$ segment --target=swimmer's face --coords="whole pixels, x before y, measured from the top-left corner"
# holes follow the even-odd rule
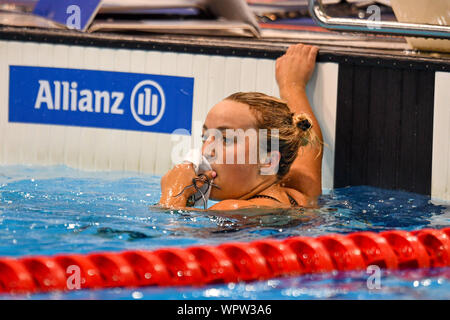
[[[258,155],[258,142],[248,136],[238,139],[230,133],[236,133],[238,129],[244,132],[258,132],[257,121],[250,109],[246,104],[228,100],[224,100],[213,107],[209,112],[206,118],[203,129],[203,144],[202,151],[204,156],[208,158],[214,171],[216,171],[217,175],[213,182],[222,189],[212,187],[211,193],[210,197],[215,200],[234,199],[239,199],[244,197],[268,178],[260,174],[259,158],[255,160],[255,151]]]

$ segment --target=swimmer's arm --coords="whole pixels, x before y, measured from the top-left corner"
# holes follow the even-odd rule
[[[321,178],[322,156],[323,158],[322,145],[317,141],[323,141],[322,134],[318,123],[313,113],[304,90],[296,90],[296,92],[292,92],[286,99],[292,111],[296,113],[307,113],[310,117],[313,123],[313,127],[312,130],[317,140],[315,143],[299,148],[298,154],[291,167],[287,175],[283,180],[285,187],[292,188],[309,197],[314,198],[320,195],[322,191]]]
[[[317,47],[301,45],[291,46],[285,54],[277,60],[276,69],[276,76],[281,98],[286,101],[291,111],[296,114],[305,113],[311,118],[313,126],[312,130],[318,141],[323,141],[321,129],[312,109],[306,94],[306,85],[310,78],[314,70],[316,57],[318,51]],[[283,181],[286,187],[292,188],[311,198],[315,198],[320,195],[322,190],[321,181],[322,151],[322,146],[318,143],[299,148],[298,156],[291,167],[289,172]]]
[[[227,200],[223,200],[207,209],[203,209],[194,207],[186,207],[185,204],[174,205],[166,206],[168,205],[157,204],[153,206],[150,206],[150,209],[160,210],[161,208],[169,210],[196,211],[194,212],[207,212],[212,210],[219,211],[227,211],[247,208],[258,207],[268,207],[279,206],[278,202],[268,199],[262,199],[240,200],[236,200],[231,199]]]
[[[279,203],[273,200],[269,199],[264,199],[260,199],[242,200],[236,200],[232,199],[220,201],[220,202],[210,207],[208,210],[234,210],[255,207],[268,207],[279,206]]]
[[[186,207],[184,204],[175,206],[170,204],[170,206],[158,204],[150,207],[152,209],[160,210],[161,208],[167,210],[176,210],[200,212],[217,211],[226,211],[246,208],[257,207],[258,205],[250,201],[242,200],[224,200],[206,209],[194,207]],[[264,206],[268,206],[267,204]]]

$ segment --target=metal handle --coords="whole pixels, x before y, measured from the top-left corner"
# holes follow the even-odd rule
[[[414,37],[439,38],[450,39],[450,26],[443,26],[426,24],[408,23],[397,22],[371,21],[352,18],[337,18],[328,16],[323,9],[322,0],[309,0],[309,11],[312,17],[317,23],[320,26],[328,29],[340,31],[385,34],[408,36]]]

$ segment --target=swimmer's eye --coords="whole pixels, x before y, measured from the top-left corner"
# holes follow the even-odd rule
[[[232,136],[233,137],[229,137],[223,136],[223,143],[226,145],[231,145],[235,143],[236,141],[237,143],[237,141],[236,137]]]
[[[237,138],[233,136],[227,138],[224,134],[222,137],[222,140],[223,144],[228,145],[232,145],[233,143],[237,143]],[[211,137],[203,134],[201,137],[202,143],[204,143]]]

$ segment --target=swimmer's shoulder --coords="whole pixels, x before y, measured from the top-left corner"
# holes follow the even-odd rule
[[[290,206],[279,202],[275,200],[279,197],[279,193],[273,194],[275,199],[265,198],[255,198],[247,200],[241,200],[233,199],[223,200],[209,208],[211,210],[234,210],[246,208],[259,206],[264,207],[281,207]],[[317,199],[312,199],[304,194],[294,189],[290,188],[283,187],[282,191],[286,193],[286,197],[288,196],[295,200],[299,207],[315,207],[317,204]]]
[[[255,205],[250,201],[246,200],[240,200],[230,199],[228,200],[223,200],[214,205],[209,208],[211,210],[235,210],[250,207]]]
[[[211,210],[234,210],[246,208],[257,207],[282,207],[283,205],[278,202],[274,200],[262,198],[254,198],[256,199],[242,200],[236,200],[232,199],[220,201],[220,202],[214,205],[209,208]]]

